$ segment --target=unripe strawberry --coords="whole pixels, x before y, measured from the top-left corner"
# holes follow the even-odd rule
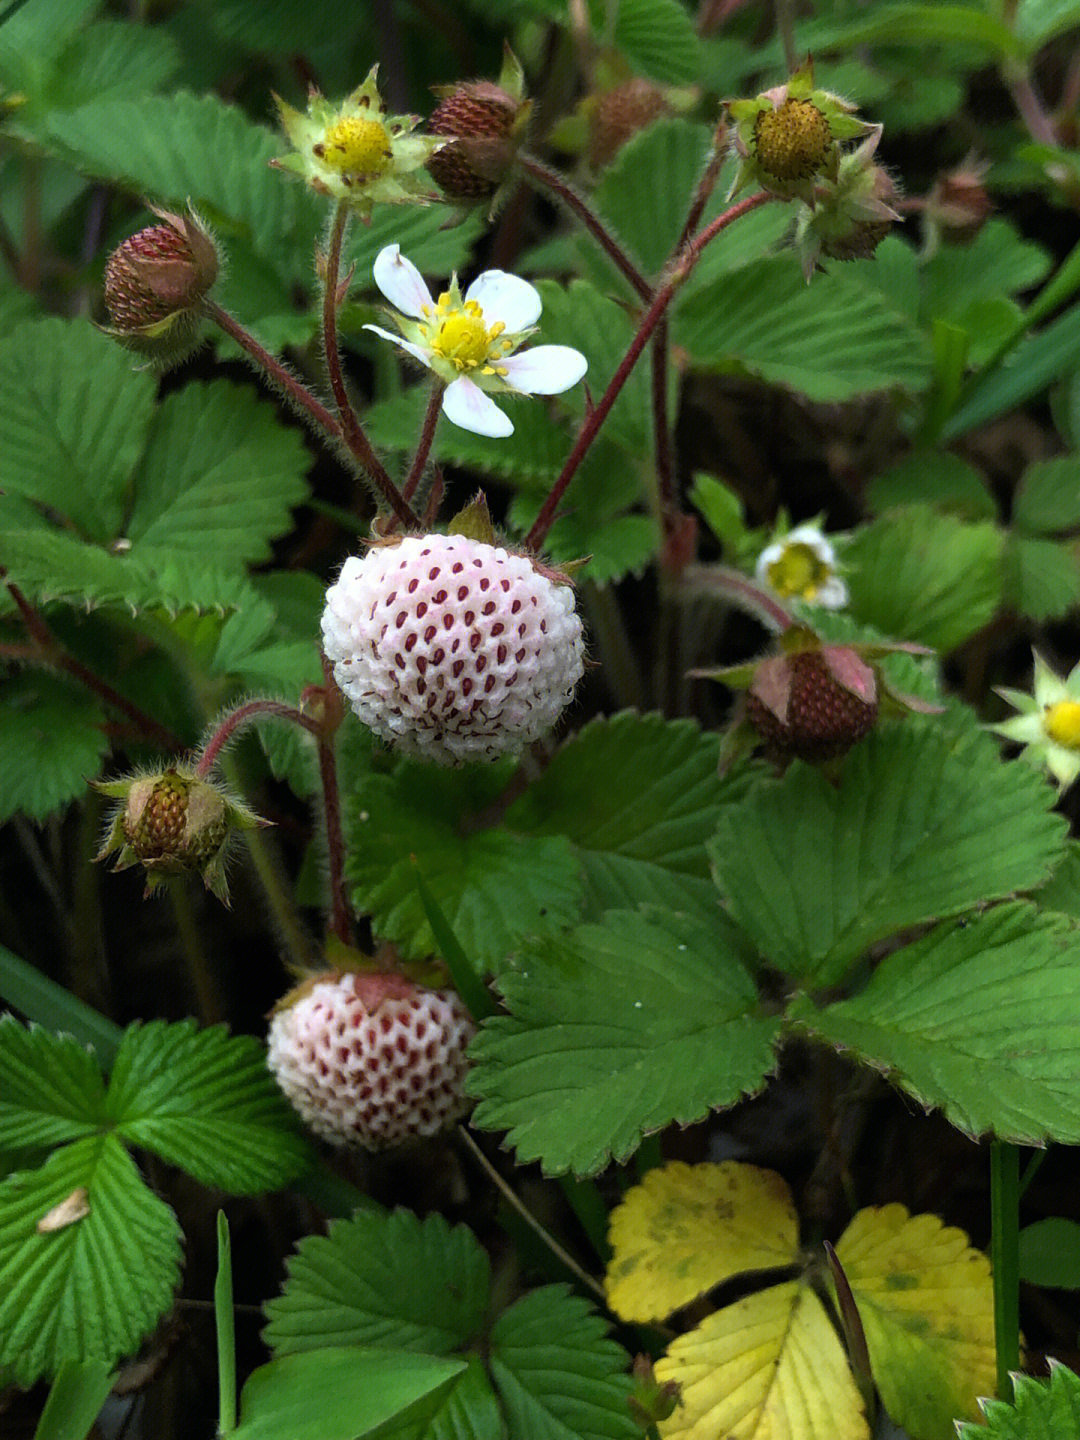
[[[427,161],[427,170],[449,198],[465,202],[490,199],[507,176],[520,140],[527,106],[492,82],[470,82],[447,89],[428,122],[428,129],[434,136],[455,137]]]
[[[663,90],[652,82],[642,77],[632,77],[601,94],[590,102],[588,158],[591,165],[598,169],[608,164],[627,141],[658,118],[672,113],[672,108]]]
[[[454,992],[429,990],[395,974],[329,971],[307,980],[277,1006],[268,1035],[268,1064],[280,1087],[309,1127],[330,1143],[375,1149],[438,1133],[466,1113],[470,1105],[462,1084],[468,1067],[465,1052],[475,1027],[462,1001]]]
[[[968,244],[975,238],[992,212],[994,207],[985,187],[984,180],[988,167],[988,163],[977,163],[970,157],[953,170],[939,175],[926,199],[924,213],[927,224],[937,233],[944,233],[951,242],[958,244]]]
[[[252,828],[260,823],[256,815],[217,785],[196,777],[193,769],[171,767],[161,772],[95,785],[99,791],[121,802],[114,814],[97,860],[119,851],[114,868],[120,871],[138,863],[147,871],[147,895],[163,883],[165,875],[198,870],[208,888],[227,904],[228,890],[224,872],[225,845],[234,830]]]
[[[111,322],[108,332],[129,348],[163,366],[177,363],[197,344],[200,304],[217,279],[220,267],[217,252],[210,235],[192,215],[180,216],[156,210],[162,223],[149,226],[129,237],[111,254],[105,268],[104,303]]]
[[[757,116],[754,127],[754,144],[758,164],[765,173],[783,182],[804,179],[814,174],[825,165],[834,144],[828,119],[822,110],[809,99],[789,98],[774,109],[764,109]]]
[[[879,701],[875,670],[848,647],[823,646],[769,658],[758,665],[746,697],[746,716],[773,755],[781,759],[797,758],[810,763],[819,763],[841,756],[872,729],[878,717]]]
[[[335,679],[363,723],[402,752],[443,764],[491,760],[518,751],[548,731],[568,704],[583,670],[583,636],[570,584],[541,570],[531,558],[461,535],[428,534],[372,548],[365,557],[350,557],[327,595],[322,627],[326,656],[333,662]]]

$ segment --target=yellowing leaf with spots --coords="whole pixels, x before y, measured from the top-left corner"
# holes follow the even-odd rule
[[[777,1173],[729,1160],[719,1164],[670,1163],[650,1171],[641,1184],[631,1189],[611,1215],[610,1237],[613,1253],[605,1281],[611,1310],[626,1321],[658,1321],[735,1274],[792,1265],[798,1257],[798,1221],[788,1186]]]
[[[978,1415],[977,1396],[993,1394],[996,1387],[992,1285],[988,1258],[970,1246],[967,1235],[930,1214],[911,1217],[904,1206],[896,1204],[859,1211],[835,1248],[851,1287],[865,1332],[874,1379],[889,1416],[916,1440],[954,1440],[954,1421]]]
[[[681,1402],[671,1418],[660,1427],[661,1440],[869,1440],[870,1430],[843,1348],[819,1298],[800,1281],[792,1281],[754,1294],[709,1316],[699,1327],[676,1340],[655,1368],[658,1381],[676,1380],[681,1386]]]

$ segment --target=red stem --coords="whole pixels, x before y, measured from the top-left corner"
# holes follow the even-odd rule
[[[69,674],[109,705],[127,717],[143,737],[167,751],[178,752],[185,748],[178,736],[143,711],[63,648],[40,613],[26,598],[14,583],[6,581],[6,586],[19,611],[25,626],[46,661]]]
[[[662,319],[675,293],[691,272],[706,245],[725,228],[743,215],[776,198],[767,192],[760,192],[732,206],[690,241],[677,258],[668,279],[651,304],[626,354],[619,365],[598,405],[588,414],[561,472],[554,484],[524,542],[527,547],[537,550],[547,535],[555,518],[558,504],[620,393],[650,337]]]
[[[332,736],[321,733],[318,742],[318,754],[323,796],[328,853],[331,902],[330,930],[344,945],[351,945],[353,941],[351,918],[346,899],[344,879],[344,845],[341,820],[340,795]]]
[[[696,590],[715,594],[753,615],[767,627],[781,633],[791,627],[794,622],[793,616],[773,595],[741,572],[722,565],[687,565],[682,574],[683,587],[691,593]]]
[[[671,431],[668,419],[667,390],[668,348],[668,322],[664,319],[657,324],[652,344],[651,359],[652,401],[654,428],[654,441],[659,507],[661,522],[665,535],[674,527],[678,509],[675,490],[675,472]]]
[[[242,705],[228,715],[218,726],[199,758],[195,771],[195,778],[204,779],[212,769],[221,751],[238,729],[261,715],[270,715],[298,725],[316,736],[321,734],[319,723],[305,715],[298,709],[277,701],[266,699],[256,699]]]
[[[323,335],[327,370],[339,417],[341,434],[346,445],[368,474],[383,499],[387,503],[406,530],[420,529],[419,520],[376,455],[350,402],[342,373],[337,331],[338,280],[343,240],[348,217],[347,207],[342,201],[335,212],[331,228],[323,295]]]
[[[527,175],[564,204],[581,222],[613,262],[643,301],[648,302],[653,299],[653,289],[631,261],[623,248],[584,199],[559,173],[531,155],[519,153],[518,163]]]
[[[425,468],[434,438],[441,413],[441,405],[444,387],[437,379],[433,382],[418,447],[402,490],[402,496],[406,503],[411,503]]]

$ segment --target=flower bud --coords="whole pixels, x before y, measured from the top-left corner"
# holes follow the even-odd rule
[[[924,213],[928,224],[938,233],[943,233],[952,243],[967,244],[975,238],[994,208],[983,182],[988,167],[987,163],[974,163],[970,157],[953,170],[939,175],[926,199]]]
[[[111,324],[106,330],[132,351],[145,355],[162,369],[181,361],[198,343],[200,304],[217,279],[220,267],[217,251],[209,233],[192,214],[180,216],[155,209],[162,222],[146,228],[129,237],[110,256],[105,269],[104,302]]]
[[[443,192],[452,200],[467,202],[490,199],[508,173],[520,139],[522,111],[528,107],[491,82],[472,82],[447,89],[428,122],[428,130],[435,135],[454,138],[428,160],[427,169]]]
[[[658,85],[642,77],[632,77],[588,101],[588,161],[596,170],[609,164],[618,152],[633,136],[656,120],[673,112],[667,96]]]

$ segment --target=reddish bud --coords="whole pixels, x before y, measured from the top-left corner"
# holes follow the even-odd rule
[[[217,251],[209,234],[192,215],[180,216],[157,210],[162,223],[149,226],[128,238],[109,256],[104,277],[104,303],[111,322],[108,332],[130,349],[148,356],[155,363],[166,365],[175,363],[191,351],[197,339],[199,305],[217,279],[220,267]]]

